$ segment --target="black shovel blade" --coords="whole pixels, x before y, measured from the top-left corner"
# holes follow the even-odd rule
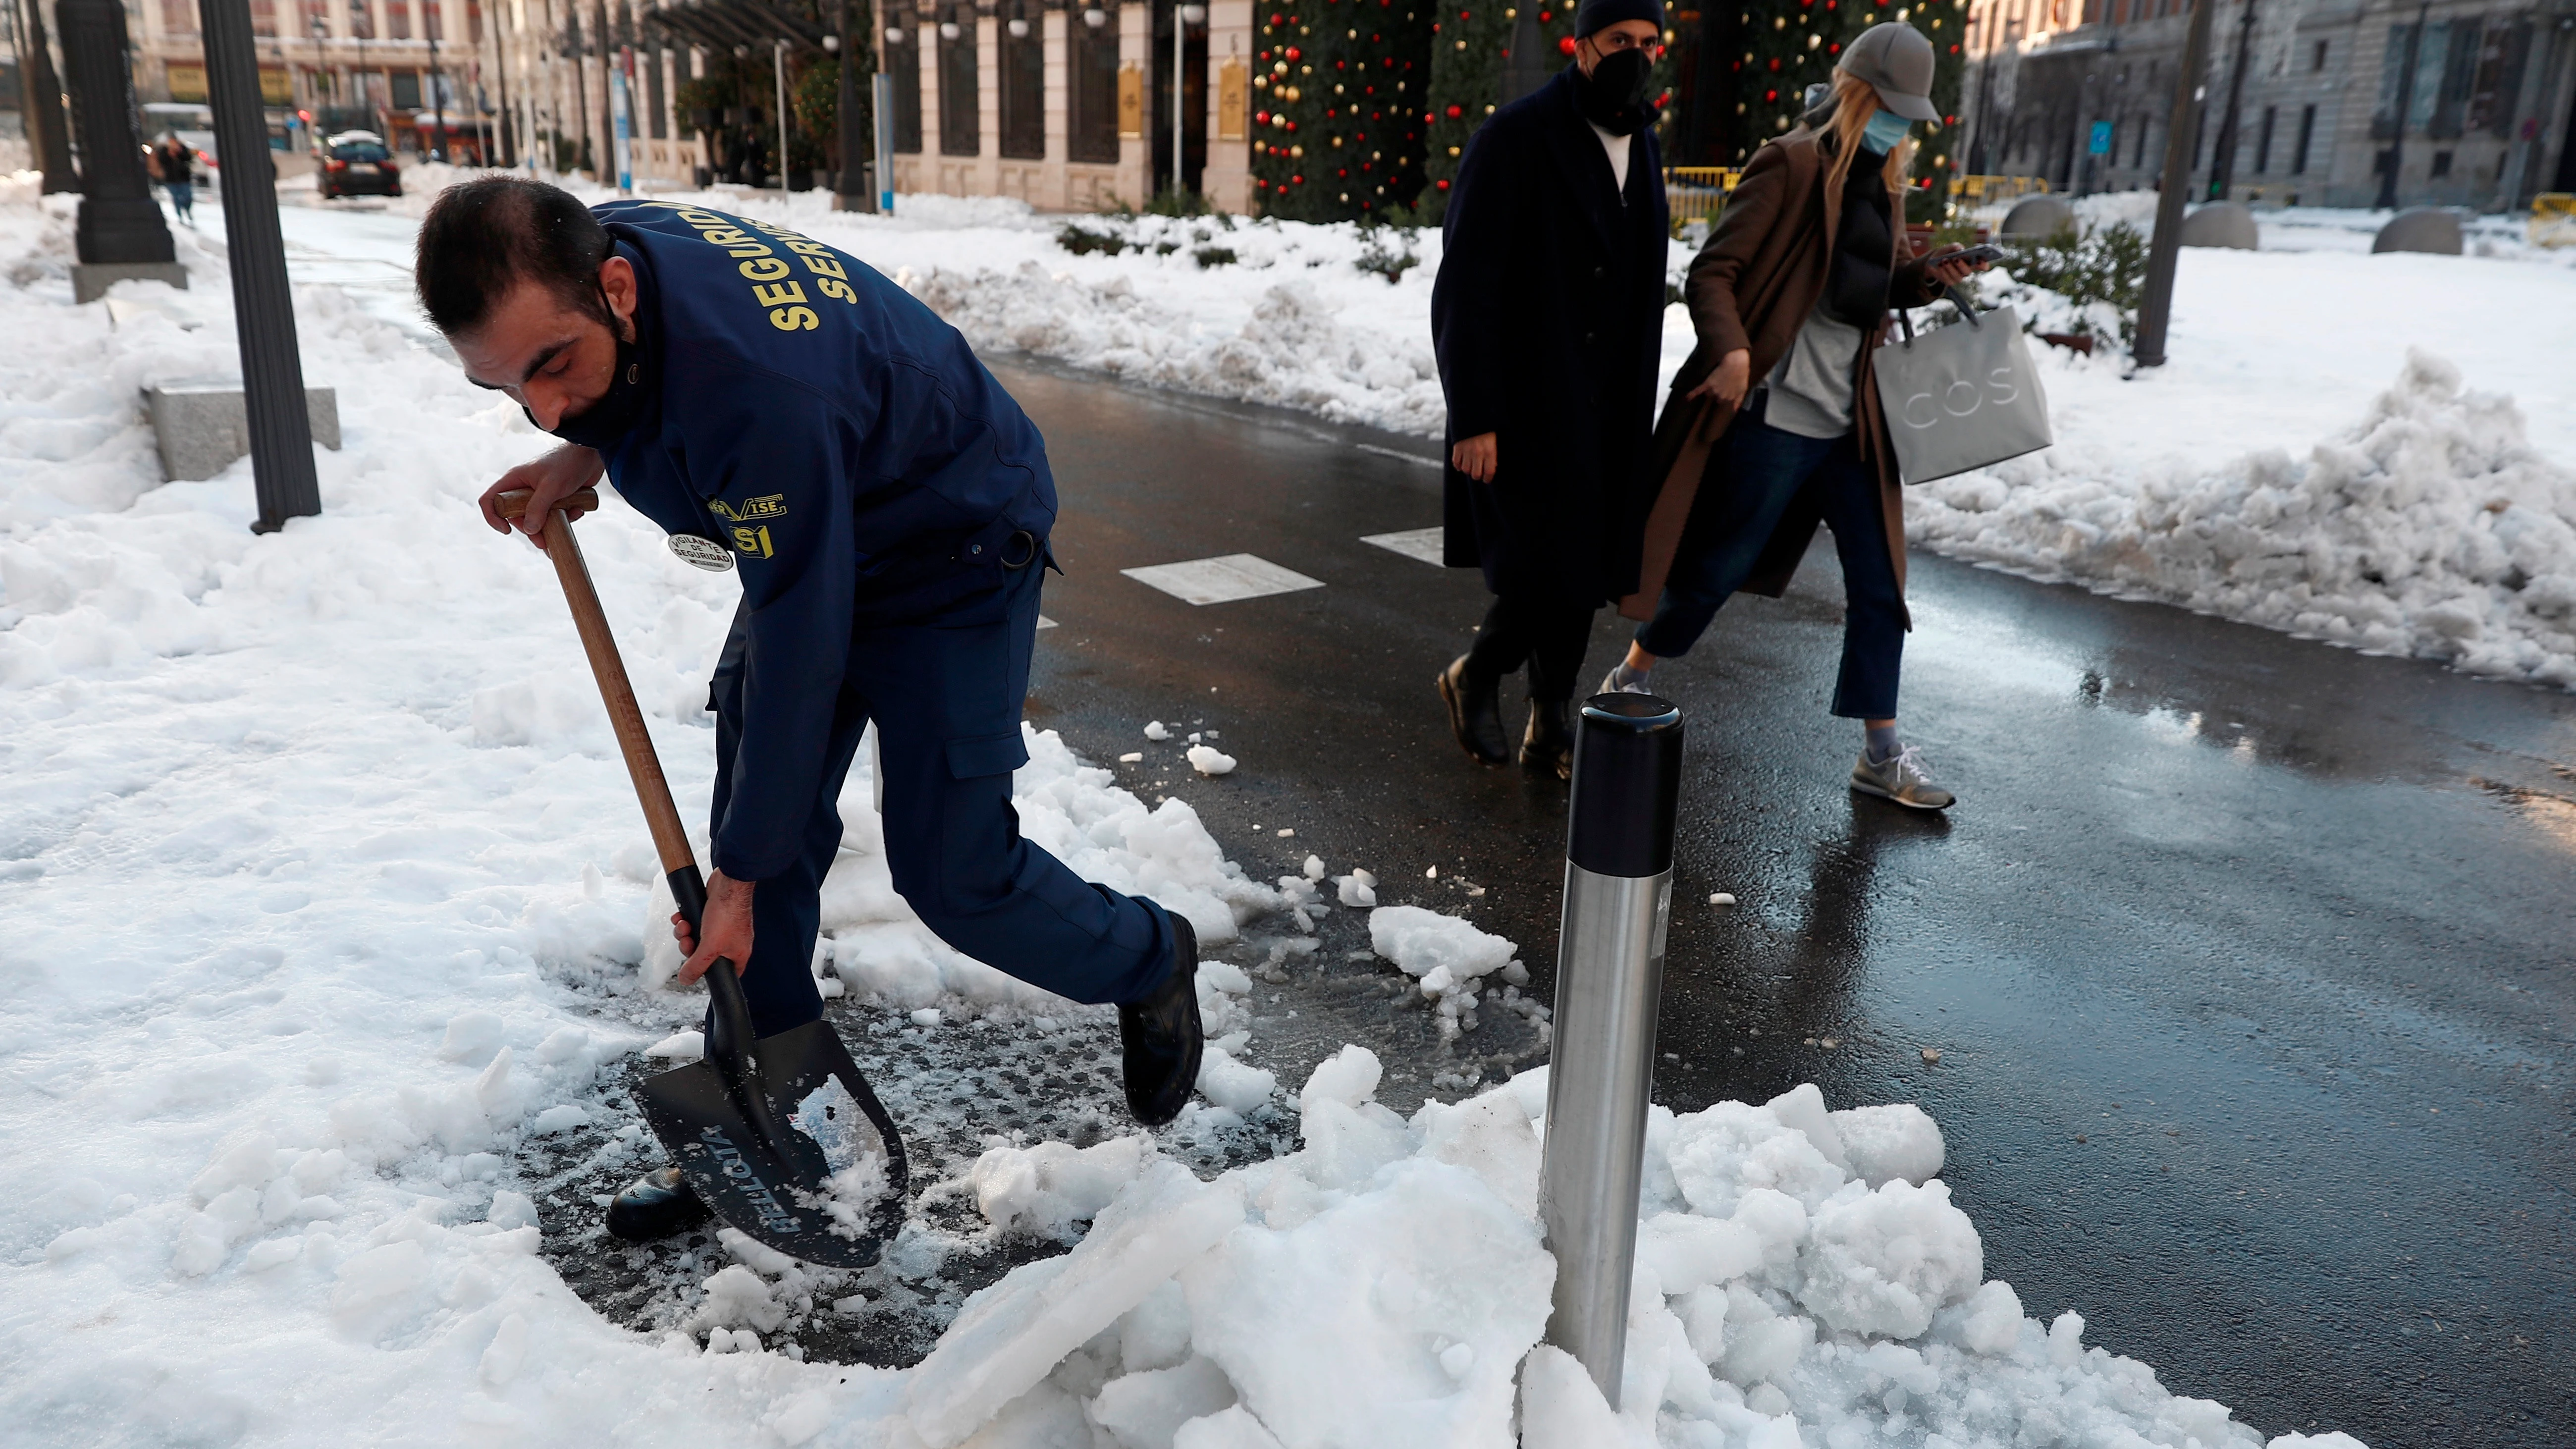
[[[823,1207],[831,1168],[821,1147],[803,1131],[787,1125],[784,1143],[768,1143],[749,1121],[716,1066],[703,1060],[640,1081],[636,1092],[648,1122],[690,1184],[720,1221],[785,1254],[821,1266],[860,1269],[879,1261],[883,1240],[901,1225],[909,1177],[900,1137],[829,1023],[818,1021],[755,1042],[754,1050],[773,1117],[787,1124],[808,1095],[836,1077],[870,1123],[884,1149],[888,1186],[865,1233],[848,1237]]]

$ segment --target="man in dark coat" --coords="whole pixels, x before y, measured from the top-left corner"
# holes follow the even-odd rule
[[[1481,567],[1494,600],[1473,646],[1437,679],[1457,740],[1478,761],[1498,765],[1511,757],[1497,702],[1501,677],[1527,666],[1530,716],[1518,757],[1525,767],[1571,773],[1571,737],[1566,716],[1596,609],[1636,588],[1664,299],[1668,220],[1647,86],[1663,41],[1661,0],[1582,0],[1574,61],[1539,91],[1500,109],[1470,140],[1451,194],[1431,312],[1448,414],[1444,515],[1446,564]]]

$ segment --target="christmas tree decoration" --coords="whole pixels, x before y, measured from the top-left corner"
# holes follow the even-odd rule
[[[1264,215],[1316,222],[1373,218],[1410,205],[1423,187],[1424,99],[1429,79],[1433,0],[1272,0],[1255,6],[1252,161],[1255,202]]]

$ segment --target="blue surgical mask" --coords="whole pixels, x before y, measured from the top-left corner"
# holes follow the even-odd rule
[[[1890,153],[1909,133],[1911,122],[1907,119],[1883,108],[1875,112],[1866,126],[1862,141],[1862,148],[1874,154],[1884,155]]]

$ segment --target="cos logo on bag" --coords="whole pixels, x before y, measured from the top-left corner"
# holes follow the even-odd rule
[[[1943,390],[1936,406],[1934,393],[1928,392],[1912,394],[1906,398],[1900,419],[1909,427],[1920,430],[1938,426],[1944,414],[1952,418],[1966,418],[1989,402],[2002,407],[2018,400],[2020,391],[2009,366],[1992,369],[1984,389],[1968,379],[1954,380]]]

